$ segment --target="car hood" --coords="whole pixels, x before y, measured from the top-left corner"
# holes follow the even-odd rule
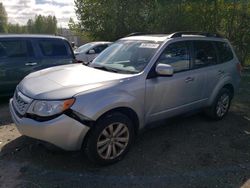
[[[101,70],[79,64],[69,65],[59,66],[51,68],[46,69],[32,73],[25,77],[18,86],[18,89],[24,94],[34,99],[62,99],[69,98],[79,93],[98,88],[103,87],[109,87],[118,83],[121,79],[125,79],[130,77],[134,75],[128,74],[120,74]]]

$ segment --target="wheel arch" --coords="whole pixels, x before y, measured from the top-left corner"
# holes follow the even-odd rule
[[[98,117],[97,121],[102,118],[110,114],[117,112],[119,112],[125,115],[129,118],[130,118],[133,124],[135,129],[134,129],[136,134],[138,133],[139,127],[139,118],[137,114],[132,108],[126,107],[117,107],[115,108],[114,108],[105,112],[101,115],[99,116],[101,117]]]
[[[135,135],[137,135],[139,133],[140,121],[138,116],[136,112],[132,109],[128,107],[118,107],[111,109],[105,112],[99,116],[95,122],[96,122],[102,118],[109,115],[110,114],[117,112],[121,113],[125,115],[129,118],[130,118],[132,122],[134,127]],[[93,130],[95,123],[92,123],[92,125],[84,138],[82,142],[82,147],[84,148],[87,140],[90,134],[91,130]]]
[[[212,94],[209,99],[208,104],[208,106],[210,106],[216,98],[218,94],[222,88],[226,88],[229,89],[229,90],[232,94],[231,98],[233,98],[235,91],[233,84],[229,82],[224,82],[226,83],[220,84],[214,89],[214,90]]]
[[[232,84],[230,83],[229,83],[225,85],[221,88],[226,88],[231,92],[232,96],[231,97],[235,96],[234,95],[234,88]]]

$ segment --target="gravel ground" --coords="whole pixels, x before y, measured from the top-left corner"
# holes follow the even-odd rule
[[[53,151],[46,149],[42,144],[35,140],[20,135],[16,129],[9,116],[7,100],[2,100],[0,107],[0,187],[19,187],[23,188],[30,187],[50,187],[54,188],[69,187],[181,187],[195,187],[199,188],[212,187],[250,187],[250,85],[250,71],[246,71],[243,75],[243,79],[240,91],[233,101],[232,107],[227,117],[221,121],[216,122],[208,120],[199,114],[188,116],[182,116],[165,121],[158,126],[147,130],[140,134],[134,145],[126,157],[118,163],[107,167],[99,167],[91,164],[81,152],[75,152]]]

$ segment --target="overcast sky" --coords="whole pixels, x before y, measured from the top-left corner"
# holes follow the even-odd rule
[[[57,19],[58,23],[58,27],[68,27],[68,21],[71,16],[76,21],[76,17],[74,11],[74,0],[0,0],[3,4],[5,8],[8,15],[8,21],[11,23],[27,24],[26,23],[29,18],[34,18],[35,14],[50,15],[55,15]]]

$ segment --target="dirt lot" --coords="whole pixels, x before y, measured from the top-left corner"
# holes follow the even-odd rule
[[[22,136],[18,133],[9,116],[7,100],[3,100],[0,105],[0,187],[50,187],[54,188],[65,187],[180,187],[250,187],[250,70],[244,72],[243,79],[239,93],[234,100],[230,111],[227,117],[223,120],[219,122],[210,121],[199,114],[186,117],[181,116],[167,121],[160,126],[143,132],[136,141],[134,146],[123,161],[111,166],[105,167],[99,167],[90,163],[81,152],[53,152],[48,150],[38,142],[32,139]]]

